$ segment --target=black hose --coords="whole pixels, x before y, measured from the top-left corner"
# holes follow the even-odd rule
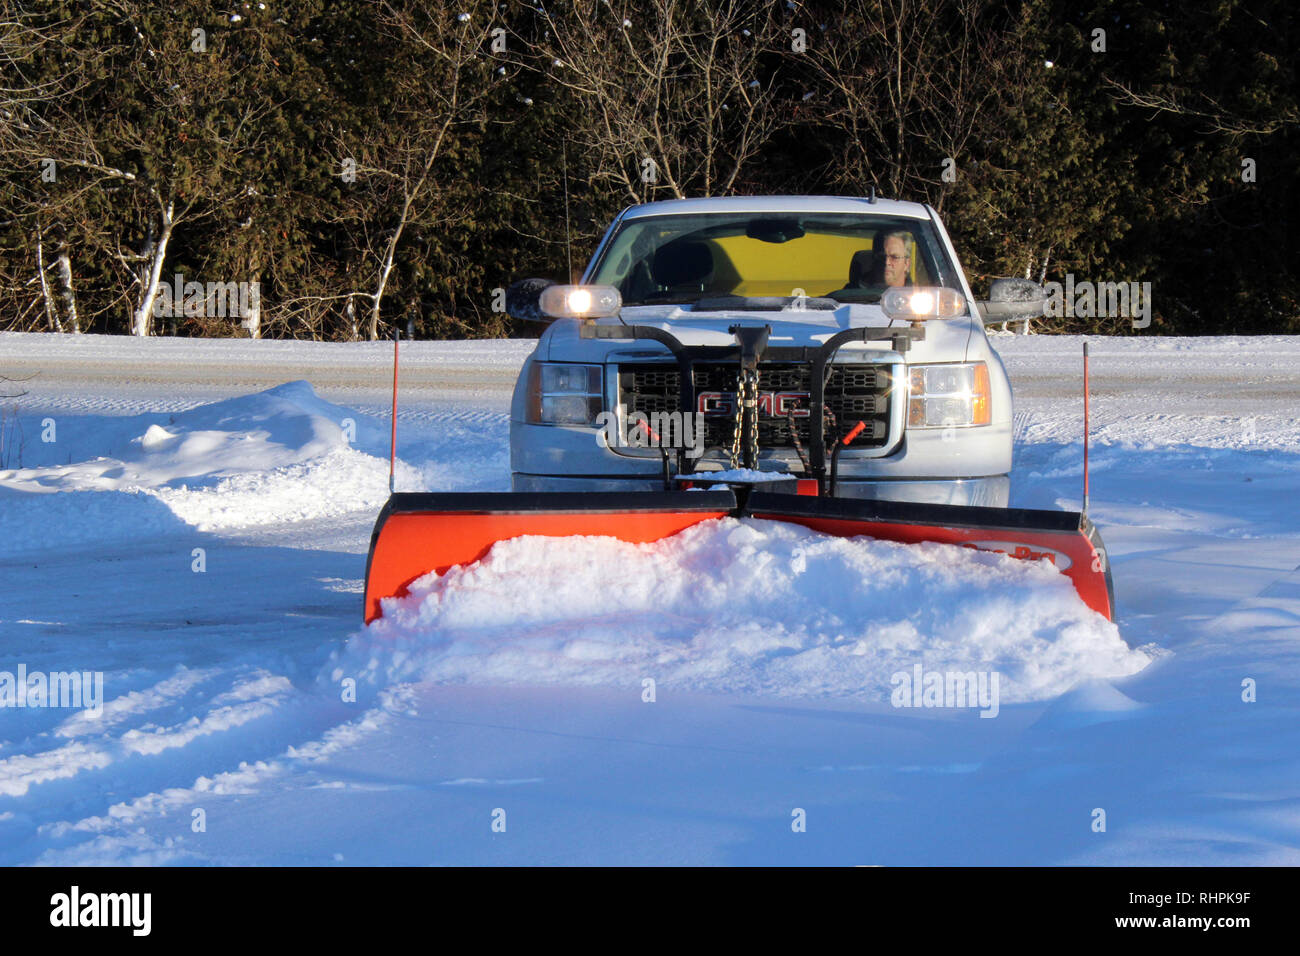
[[[841,439],[837,439],[832,454],[829,487],[829,497],[835,497],[838,477],[838,461],[841,450],[853,441],[860,432],[864,430],[866,426],[864,421],[860,421]]]

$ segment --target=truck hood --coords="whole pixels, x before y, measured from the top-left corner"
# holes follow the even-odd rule
[[[786,347],[816,347],[841,330],[862,327],[887,328],[891,324],[877,305],[846,304],[832,311],[767,311],[741,310],[694,312],[676,306],[625,307],[620,318],[598,319],[598,325],[650,325],[669,331],[685,345],[726,346],[735,342],[728,328],[737,324],[772,327],[768,345]],[[665,348],[651,341],[622,342],[579,338],[580,324],[574,320],[558,320],[549,327],[539,343],[537,357],[547,361],[598,362],[651,359],[668,355]],[[926,322],[926,340],[913,343],[906,359],[911,363],[963,361],[977,321],[968,315],[956,318]],[[845,345],[843,351],[888,361],[899,359],[887,341]]]

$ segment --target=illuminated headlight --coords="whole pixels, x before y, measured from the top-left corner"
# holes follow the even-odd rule
[[[611,286],[552,285],[543,290],[539,299],[540,312],[555,318],[571,318],[588,319],[617,315],[622,303],[619,291]]]
[[[598,365],[545,363],[535,362],[530,367],[527,399],[527,422],[534,424],[592,425],[603,409],[602,384],[602,367]]]
[[[967,310],[966,298],[954,289],[938,287],[901,287],[888,289],[881,297],[881,309],[890,319],[901,319],[918,322],[939,318],[950,318],[965,314]]]
[[[988,425],[991,421],[991,389],[987,365],[982,362],[957,364],[915,365],[909,369],[909,403],[908,428],[943,428],[957,426]]]

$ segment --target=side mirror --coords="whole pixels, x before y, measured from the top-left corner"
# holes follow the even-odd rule
[[[520,321],[547,323],[554,321],[552,317],[543,313],[540,308],[540,296],[545,289],[555,284],[551,279],[529,278],[515,282],[507,288],[505,295],[505,305],[507,314]]]
[[[1001,278],[993,281],[990,288],[989,301],[976,303],[982,318],[986,321],[1002,322],[1032,319],[1043,315],[1046,307],[1046,292],[1038,283],[1022,278]]]

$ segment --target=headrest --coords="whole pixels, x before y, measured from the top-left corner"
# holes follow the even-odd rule
[[[871,269],[874,264],[874,255],[873,250],[866,249],[855,252],[852,256],[847,284],[849,288],[864,287],[870,284]]]
[[[662,286],[671,287],[701,284],[713,271],[713,260],[709,248],[701,242],[677,240],[669,243],[656,250],[652,264],[652,274],[655,281]]]

